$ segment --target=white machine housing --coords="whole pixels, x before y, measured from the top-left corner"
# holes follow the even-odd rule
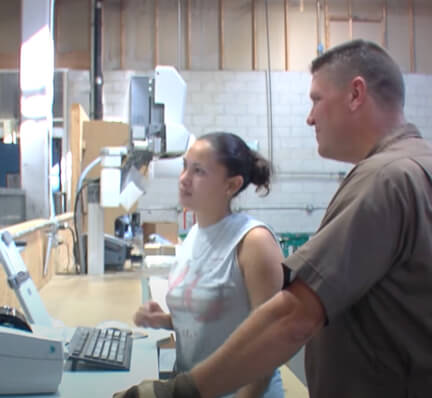
[[[121,162],[121,157],[139,158],[137,154],[144,153],[148,154],[140,157],[141,161],[147,164],[156,162],[162,165],[156,169],[164,169],[163,164],[167,163],[170,169],[179,172],[182,164],[180,157],[187,149],[191,135],[183,123],[187,84],[173,66],[156,66],[154,76],[133,76],[130,83],[129,108],[130,141],[128,147],[107,147],[101,149],[102,169],[101,173],[100,202],[101,207],[116,207],[121,204],[128,211],[136,201],[144,192],[145,183],[139,177],[135,166],[128,167],[126,171]],[[154,177],[154,167],[149,177]],[[120,173],[128,175],[120,179]]]
[[[182,154],[186,150],[190,134],[183,123],[185,103],[186,99],[186,83],[178,73],[175,68],[168,66],[157,66],[155,70],[155,94],[154,101],[158,104],[164,104],[165,112],[166,138],[165,152],[168,154]]]
[[[88,199],[88,224],[87,253],[91,253],[86,264],[81,237],[78,241],[81,272],[97,275],[104,273],[104,243],[103,208],[122,206],[127,212],[145,192],[151,179],[162,177],[178,177],[183,166],[182,156],[194,140],[194,136],[189,133],[183,123],[186,98],[186,83],[173,66],[157,66],[153,76],[131,76],[129,96],[129,123],[130,133],[128,147],[108,147],[102,148],[100,156],[92,162],[91,167],[101,161],[102,165],[98,201]],[[76,192],[80,192],[83,176],[90,170],[89,165],[81,176]],[[147,177],[144,177],[140,170],[143,166],[147,167]]]
[[[170,66],[157,66],[153,77],[137,75],[131,77],[129,99],[129,111],[130,137],[132,146],[143,141],[156,156],[175,156],[184,153],[188,145],[189,133],[183,123],[187,89],[186,83],[174,67]]]
[[[59,340],[42,336],[35,333],[20,330],[9,327],[0,326],[0,395],[13,394],[26,394],[55,393],[62,379],[64,362],[63,346],[63,342]]]

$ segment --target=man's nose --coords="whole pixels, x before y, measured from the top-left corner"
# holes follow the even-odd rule
[[[312,126],[315,125],[315,121],[312,115],[312,110],[307,117],[306,121],[308,125]]]

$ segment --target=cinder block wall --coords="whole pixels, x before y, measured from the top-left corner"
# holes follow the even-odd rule
[[[268,80],[265,72],[202,71],[181,71],[188,89],[185,113],[185,125],[194,135],[199,136],[207,132],[224,130],[236,133],[251,143],[258,143],[258,149],[265,156],[272,159],[275,171],[271,193],[265,198],[259,197],[251,187],[232,203],[235,210],[244,210],[270,224],[276,232],[313,232],[318,226],[328,203],[339,184],[339,176],[349,171],[351,165],[320,158],[317,152],[314,130],[305,123],[310,107],[309,96],[310,74],[306,72],[272,72],[270,77],[272,97],[272,132],[269,133],[269,116],[267,104],[267,88]],[[150,182],[147,194],[140,199],[139,207],[143,221],[178,221],[181,228],[183,223],[183,215],[177,212],[177,183],[175,179],[161,179]],[[426,138],[432,140],[432,75],[405,75],[407,91],[406,111],[407,119],[417,124]],[[104,119],[128,122],[128,89],[130,77],[138,71],[111,71],[104,74]],[[69,73],[68,103],[79,102],[88,110],[89,87],[87,72],[74,71]]]

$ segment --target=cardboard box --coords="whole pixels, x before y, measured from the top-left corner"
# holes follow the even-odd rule
[[[157,344],[158,355],[159,375],[159,379],[167,379],[173,377],[173,373],[175,364],[176,356],[176,346],[175,339],[172,333],[171,336],[167,338],[158,341]]]
[[[101,148],[113,146],[114,147],[127,146],[129,141],[129,128],[128,124],[117,122],[110,122],[97,120],[83,122],[83,145],[84,149],[81,166],[81,170],[83,170],[100,155]],[[104,208],[103,214],[104,220],[104,232],[111,235],[115,235],[115,222],[116,218],[127,213],[133,213],[138,205],[136,203],[128,212],[121,206],[110,208]],[[101,165],[99,164],[91,169],[87,176],[88,179],[101,177]],[[85,203],[87,202],[86,195],[84,195],[85,199]],[[87,226],[83,229],[87,231]],[[86,224],[86,216],[84,223]]]
[[[163,222],[158,223],[143,223],[142,226],[143,235],[144,243],[149,242],[149,237],[151,234],[155,234],[159,235],[170,242],[174,245],[178,243],[178,223]]]

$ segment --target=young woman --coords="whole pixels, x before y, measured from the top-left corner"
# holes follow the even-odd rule
[[[229,133],[211,133],[198,138],[184,156],[184,167],[179,180],[180,204],[195,213],[197,222],[191,229],[181,247],[177,264],[170,273],[168,293],[166,298],[170,313],[166,314],[156,302],[149,302],[140,307],[133,319],[137,325],[146,327],[174,329],[176,333],[176,370],[180,372],[187,371],[218,348],[251,311],[279,291],[283,283],[282,266],[283,254],[275,236],[266,225],[245,214],[231,212],[231,200],[251,184],[268,193],[271,170],[270,164],[256,152],[250,149],[240,137]],[[284,396],[280,374],[276,369],[272,375],[263,375],[262,379],[237,391],[235,397],[253,397],[280,398]]]

